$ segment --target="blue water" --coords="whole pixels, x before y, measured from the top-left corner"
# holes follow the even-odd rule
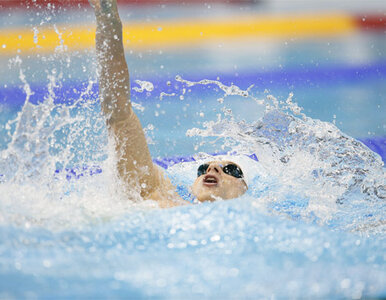
[[[197,122],[202,131],[198,136],[186,137],[171,126],[177,142],[172,144],[172,131],[166,132],[166,124],[152,117],[155,129],[148,131],[150,146],[161,154],[177,150],[183,153],[198,145],[198,151],[230,148],[257,154],[258,162],[247,157],[233,156],[233,160],[240,161],[248,180],[249,191],[239,199],[163,210],[151,208],[152,203],[134,203],[120,194],[112,173],[111,154],[106,147],[106,134],[97,103],[86,101],[72,107],[45,102],[25,105],[6,149],[2,151],[2,170],[6,170],[1,188],[0,265],[2,297],[115,297],[156,298],[269,297],[319,297],[326,298],[384,296],[386,279],[385,265],[384,170],[381,158],[359,143],[340,132],[332,124],[310,119],[305,120],[285,114],[283,109],[262,111],[262,117],[249,124],[225,113],[218,121],[213,111],[200,118],[217,121],[206,125]],[[174,183],[187,187],[192,184],[201,157],[196,156],[197,161],[178,164],[166,170]],[[98,164],[103,171],[70,179],[65,172],[53,173],[56,168]],[[176,101],[163,102],[159,114],[178,116],[189,103],[176,105]],[[235,97],[234,109],[249,100],[242,97],[228,96],[221,105],[216,101],[207,107],[223,106]],[[213,142],[213,137],[226,135],[225,140]],[[144,112],[157,107],[155,102],[146,106]],[[184,146],[177,144],[179,139],[194,145]]]
[[[111,220],[76,229],[57,232],[41,228],[19,228],[11,226],[1,226],[2,249],[1,288],[3,296],[24,297],[51,297],[56,294],[65,297],[111,297],[154,298],[249,297],[288,297],[359,298],[366,295],[380,296],[385,294],[384,240],[359,237],[348,233],[332,232],[327,229],[297,221],[293,222],[276,216],[262,214],[259,208],[254,206],[257,200],[236,200],[161,211],[135,212],[126,214],[116,220]]]
[[[107,143],[107,134],[99,106],[92,54],[60,53],[43,58],[20,55],[20,61],[11,61],[9,69],[1,71],[0,108],[0,298],[92,298],[96,297],[177,299],[186,298],[381,298],[386,296],[385,205],[386,193],[385,170],[382,158],[353,137],[362,139],[385,157],[384,97],[385,93],[385,46],[382,34],[365,36],[359,34],[342,39],[292,41],[285,47],[276,47],[285,41],[271,42],[265,50],[251,43],[247,51],[231,45],[220,48],[177,50],[159,52],[127,53],[134,89],[137,79],[151,81],[155,89],[141,92],[132,90],[132,99],[146,133],[153,158],[161,160],[166,157],[189,156],[195,159],[169,166],[166,171],[174,183],[189,189],[200,161],[212,158],[205,153],[232,151],[231,158],[242,165],[249,187],[248,192],[238,199],[160,210],[150,201],[141,201],[136,194],[123,195],[113,167],[113,154]],[[182,82],[175,75],[191,81],[218,78],[219,82],[210,84]],[[300,114],[294,101],[305,109]],[[259,161],[244,156],[254,153]],[[352,46],[362,44],[362,53]],[[79,172],[84,176],[74,176],[69,170]],[[161,92],[176,95],[160,97]]]

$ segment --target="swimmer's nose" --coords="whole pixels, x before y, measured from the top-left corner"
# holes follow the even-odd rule
[[[208,173],[212,170],[213,170],[217,173],[221,172],[218,170],[220,170],[219,166],[213,165],[215,166],[210,165],[212,166],[209,166],[207,171]]]

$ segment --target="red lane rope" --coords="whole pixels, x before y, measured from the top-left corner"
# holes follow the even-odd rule
[[[356,23],[361,29],[366,30],[375,30],[379,31],[386,30],[386,15],[374,15],[370,15],[357,16],[356,19]]]

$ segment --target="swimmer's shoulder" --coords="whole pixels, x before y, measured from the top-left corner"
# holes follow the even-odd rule
[[[160,208],[168,208],[176,206],[186,205],[190,203],[181,198],[176,191],[176,187],[172,184],[169,178],[162,169],[158,166],[154,164],[154,174],[157,178],[158,184],[158,188],[149,195],[149,200],[156,200]]]

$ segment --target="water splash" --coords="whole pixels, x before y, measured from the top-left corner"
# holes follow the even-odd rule
[[[188,87],[191,87],[197,85],[208,85],[212,84],[217,86],[222,90],[224,91],[224,95],[221,99],[220,97],[220,104],[224,98],[228,96],[236,95],[244,97],[249,97],[250,95],[250,90],[254,87],[253,83],[247,90],[242,90],[237,86],[232,84],[229,86],[226,85],[217,80],[211,80],[205,79],[201,80],[198,82],[194,82],[183,79],[179,74],[175,78],[177,82],[180,82],[184,84]]]
[[[134,87],[133,90],[137,92],[141,93],[145,91],[150,92],[154,90],[154,86],[151,82],[147,81],[135,80],[135,84],[136,83],[140,86],[138,87]]]
[[[183,85],[211,86],[220,87],[220,105],[217,118],[187,132],[189,136],[213,143],[217,148],[241,154],[257,154],[258,162],[243,156],[249,187],[248,193],[237,199],[160,211],[154,202],[140,200],[136,194],[125,194],[114,170],[114,147],[107,142],[107,133],[97,100],[92,92],[96,80],[90,80],[77,99],[64,105],[55,102],[57,92],[61,87],[60,69],[47,70],[47,94],[38,104],[30,103],[33,92],[24,73],[21,58],[16,58],[13,64],[20,69],[20,80],[27,99],[16,118],[8,122],[8,133],[11,139],[5,150],[1,151],[0,172],[0,275],[3,279],[3,290],[9,295],[47,296],[68,295],[79,297],[100,296],[100,285],[107,297],[157,297],[172,298],[227,296],[231,294],[241,298],[298,297],[317,298],[383,296],[385,283],[384,259],[386,223],[384,219],[385,203],[385,176],[382,160],[361,143],[339,131],[333,124],[308,118],[292,100],[292,95],[284,102],[272,96],[262,99],[255,98],[251,87],[246,91],[233,85],[227,86],[217,81],[190,82],[178,79]],[[252,122],[237,120],[229,106],[234,96],[261,104],[265,110],[264,116]],[[176,164],[168,170],[170,177],[187,188],[193,182],[198,162]],[[157,143],[154,133],[162,124],[156,123],[145,127],[149,142]],[[214,158],[206,153],[196,153],[195,159],[199,161]],[[341,231],[354,231],[372,238],[366,238]],[[178,92],[187,98],[185,86]],[[27,283],[15,286],[15,282]]]
[[[128,195],[123,193],[113,167],[114,161],[113,149],[107,142],[107,134],[104,120],[101,116],[98,101],[93,97],[92,92],[95,82],[91,79],[77,98],[70,103],[62,104],[55,103],[56,91],[60,88],[59,75],[55,68],[47,73],[47,95],[36,104],[30,102],[33,93],[24,73],[21,59],[18,57],[11,62],[20,70],[20,78],[26,97],[24,104],[14,119],[8,121],[6,128],[11,139],[6,148],[1,152],[0,171],[0,193],[3,195],[0,202],[0,224],[15,224],[21,226],[45,226],[53,229],[71,226],[79,226],[102,219],[107,219],[124,213],[135,208],[135,204],[127,199]],[[82,176],[77,176],[77,180],[68,174],[77,169],[83,170]],[[97,164],[104,172],[94,172],[88,167]],[[131,200],[138,196],[133,194]]]
[[[225,97],[236,95],[245,97],[265,105],[265,113],[262,119],[251,123],[235,120],[231,110],[224,107],[215,121],[203,122],[203,128],[193,128],[187,131],[187,136],[194,136],[204,138],[215,138],[214,143],[223,149],[241,154],[256,154],[260,162],[275,180],[267,181],[267,188],[273,212],[288,214],[293,217],[329,225],[336,228],[362,231],[364,227],[378,227],[378,233],[384,233],[384,219],[377,211],[384,206],[386,185],[385,172],[381,158],[357,140],[343,133],[333,124],[310,118],[301,112],[301,108],[292,101],[292,92],[286,101],[279,101],[270,94],[264,101],[254,98],[249,88],[245,92],[235,85],[231,88],[210,80],[202,80],[198,82],[191,82],[177,78],[188,86],[214,84],[226,91]],[[342,211],[345,211],[345,224],[338,225],[337,215],[341,216]],[[256,196],[264,197],[261,185]],[[289,200],[290,195],[294,195],[295,199]],[[293,211],[288,212],[288,204]],[[346,217],[350,211],[351,217]],[[301,204],[299,209],[296,204]],[[356,221],[359,216],[361,221]]]
[[[173,93],[169,93],[161,92],[159,98],[161,102],[164,98],[165,97],[173,97],[177,94]]]
[[[250,195],[262,201],[264,207],[271,213],[329,226],[341,230],[367,231],[363,228],[369,228],[377,234],[384,233],[382,216],[376,212],[383,204],[385,197],[385,180],[383,164],[380,158],[361,143],[343,133],[333,124],[312,119],[303,114],[300,107],[292,101],[293,93],[283,102],[269,94],[264,100],[253,96],[252,85],[245,90],[232,84],[228,86],[217,80],[188,81],[177,76],[176,81],[182,83],[181,95],[186,95],[187,88],[194,86],[217,86],[224,93],[220,95],[222,107],[216,120],[204,122],[202,128],[192,128],[186,132],[188,137],[200,137],[202,141],[197,147],[198,152],[208,138],[220,150],[249,154],[254,153],[259,159],[260,169],[253,170],[254,166],[248,166],[258,175],[251,179]],[[128,197],[119,192],[121,184],[114,174],[114,150],[107,147],[107,135],[103,119],[100,114],[98,102],[90,94],[95,82],[91,80],[79,97],[71,104],[55,104],[55,91],[60,89],[60,74],[55,68],[47,72],[48,92],[44,100],[38,104],[32,104],[29,100],[33,93],[23,73],[20,58],[13,63],[20,68],[20,77],[26,96],[25,104],[15,119],[8,122],[9,133],[12,138],[6,150],[2,152],[1,175],[2,187],[8,189],[11,185],[28,184],[36,189],[41,188],[42,184],[47,187],[38,197],[48,208],[59,200],[69,199],[68,205],[63,205],[65,211],[76,202],[94,209],[78,212],[79,224],[85,220],[84,216],[96,213],[105,216],[119,214],[108,203],[109,210],[105,209],[112,192],[119,201]],[[265,108],[264,117],[249,123],[235,118],[227,103],[231,101],[231,97],[241,97],[247,101],[252,101]],[[82,178],[76,182],[66,180],[66,171],[53,176],[55,171],[87,166],[102,165],[102,174]],[[137,91],[152,91],[154,86],[148,81],[136,81],[140,86]],[[155,145],[154,126],[150,124],[146,129],[148,142]],[[126,209],[121,208],[122,213],[135,204],[126,202]],[[96,206],[90,203],[91,198],[99,199]],[[144,107],[138,104],[135,108],[143,111]],[[105,187],[97,182],[109,183]],[[62,215],[61,223],[68,218]],[[132,200],[138,199],[136,195],[132,195]]]
[[[257,155],[259,162],[248,159],[245,172],[250,173],[249,192],[239,199],[176,208],[162,211],[148,209],[157,206],[150,202],[134,202],[135,198],[123,193],[114,171],[114,149],[107,142],[107,131],[92,89],[96,81],[91,79],[77,100],[63,104],[55,103],[62,79],[60,68],[47,68],[48,94],[36,104],[30,103],[33,93],[20,59],[15,59],[26,100],[15,119],[6,124],[10,140],[5,150],[1,152],[0,175],[0,297],[11,298],[69,297],[74,298],[166,298],[171,299],[194,298],[262,298],[384,298],[386,282],[385,259],[385,176],[381,160],[356,140],[344,134],[331,124],[308,118],[292,100],[292,95],[284,102],[270,95],[265,99],[256,98],[251,87],[246,90],[216,81],[206,80],[191,82],[177,78],[184,87],[174,93],[184,97],[183,105],[190,105],[185,87],[193,85],[220,88],[218,118],[188,130],[188,135],[229,151]],[[265,116],[252,122],[237,120],[229,106],[235,96],[264,106]],[[171,176],[188,186],[194,178],[197,162],[174,165],[169,171]],[[63,47],[46,60],[61,60],[62,68],[70,67],[70,56],[62,51]],[[161,128],[157,117],[154,124],[144,128],[156,144],[153,133]],[[196,153],[196,160],[212,159],[207,153]],[[371,239],[343,231],[357,231]],[[206,144],[198,143],[198,150]]]

